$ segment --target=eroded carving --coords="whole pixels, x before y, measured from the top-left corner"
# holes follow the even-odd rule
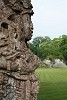
[[[38,66],[38,57],[32,53],[30,49],[27,46],[27,41],[29,41],[31,39],[33,30],[33,25],[31,19],[31,15],[33,15],[31,0],[1,0],[0,3],[0,100],[35,100],[38,89],[38,85],[39,83],[37,78],[34,73],[35,70]]]

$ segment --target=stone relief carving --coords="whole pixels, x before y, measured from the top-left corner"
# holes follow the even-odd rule
[[[35,100],[39,85],[39,82],[37,78],[34,73],[35,70],[38,66],[38,57],[32,53],[30,49],[29,49],[27,45],[27,41],[29,41],[31,39],[33,30],[33,25],[31,19],[31,15],[33,15],[33,12],[32,7],[31,0],[1,0],[0,3],[0,100]]]

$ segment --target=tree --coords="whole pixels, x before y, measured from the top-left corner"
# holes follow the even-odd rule
[[[49,36],[45,36],[44,38],[44,42],[49,43],[51,42],[51,40]]]
[[[60,52],[63,54],[64,60],[66,63],[67,65],[67,35],[62,35],[62,40],[60,46]]]
[[[63,56],[61,52],[60,51],[60,45],[62,41],[62,38],[55,38],[51,41],[52,53],[53,57],[56,58],[63,59]]]
[[[39,37],[34,38],[32,42],[35,47],[39,47],[40,44],[45,41],[43,37],[39,36]]]
[[[34,54],[36,50],[35,49],[34,45],[30,42],[28,43],[29,47]]]
[[[48,43],[52,40],[47,36],[43,37],[39,36],[39,37],[34,38],[32,42],[32,44],[33,44],[35,48],[35,52],[34,52],[39,58],[41,55],[40,52],[41,54],[40,48],[40,44],[44,42],[47,43]]]
[[[57,58],[65,60],[66,63],[67,59],[67,35],[62,35],[62,36],[58,38],[54,38],[53,40],[49,39],[51,38],[47,36],[43,37],[38,37],[34,38],[31,44],[30,45],[31,50],[39,57],[40,57],[40,59],[44,60],[46,58],[52,59]]]
[[[51,49],[50,51],[50,43],[46,43],[44,42],[40,44],[40,49],[39,47],[40,51],[40,57],[43,61],[46,57],[47,59],[47,57],[50,53]]]

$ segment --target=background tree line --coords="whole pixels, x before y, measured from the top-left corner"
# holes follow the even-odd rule
[[[64,60],[67,65],[67,35],[63,35],[58,38],[54,38],[52,41],[51,38],[47,36],[43,37],[41,36],[34,38],[32,42],[29,42],[29,47],[33,52],[35,54],[42,60],[46,59],[47,58],[52,59],[50,60],[58,58]]]

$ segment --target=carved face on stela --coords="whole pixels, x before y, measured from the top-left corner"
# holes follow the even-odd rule
[[[6,9],[8,13],[9,12],[8,10],[10,9],[12,9],[10,10],[11,12],[9,13],[9,19],[14,22],[16,23],[18,23],[19,26],[22,32],[22,33],[21,35],[24,34],[24,37],[26,41],[30,40],[32,36],[32,33],[33,33],[33,25],[31,20],[31,15],[33,15],[33,11],[32,8],[34,8],[32,7],[31,0],[3,0],[5,5],[5,7],[8,7],[9,9]],[[11,11],[12,10],[12,11]]]
[[[3,4],[4,4],[3,6],[4,6],[3,8],[2,6],[3,10],[0,9],[2,13],[2,14],[0,12],[0,15],[4,15],[3,16],[3,17],[1,21],[2,22],[1,25],[1,29],[2,27],[4,31],[0,33],[2,33],[5,34],[0,36],[3,36],[7,39],[2,38],[1,42],[2,40],[7,40],[7,45],[4,47],[6,47],[5,50],[7,52],[3,52],[3,56],[9,55],[7,56],[8,62],[8,63],[4,65],[9,67],[6,68],[12,68],[13,71],[12,65],[15,69],[20,68],[19,70],[21,70],[21,73],[23,69],[24,73],[25,71],[27,72],[35,70],[37,67],[37,62],[38,58],[28,49],[26,45],[27,41],[31,39],[33,26],[31,19],[31,15],[33,14],[31,2],[30,0],[5,0],[1,0]],[[17,50],[18,51],[21,51],[19,52],[18,53],[17,55]],[[18,40],[21,38],[22,41]],[[16,56],[19,55],[18,57]],[[11,66],[11,62],[12,64]],[[13,66],[14,64],[15,66]],[[14,53],[16,54],[13,54]],[[22,67],[22,70],[21,69]],[[4,3],[3,2],[4,1]]]

